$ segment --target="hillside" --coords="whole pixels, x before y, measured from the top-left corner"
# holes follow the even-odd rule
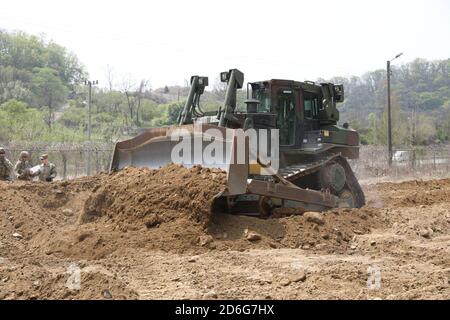
[[[436,140],[448,141],[450,137],[450,59],[434,61],[428,61],[424,59],[416,59],[412,62],[399,66],[393,66],[391,80],[392,101],[395,139],[397,144],[425,144]],[[387,140],[384,133],[386,128],[386,70],[377,70],[366,73],[360,77],[354,76],[346,78],[336,77],[329,81],[344,84],[346,96],[345,102],[341,106],[341,118],[349,122],[355,127],[361,129],[362,133],[366,135],[366,141],[370,143],[383,143]]]

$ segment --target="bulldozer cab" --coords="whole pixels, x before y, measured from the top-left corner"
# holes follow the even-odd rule
[[[252,89],[252,98],[259,101],[257,108],[257,113],[266,113],[272,115],[275,119],[275,126],[279,131],[280,146],[291,146],[295,144],[296,140],[297,129],[301,115],[298,90],[294,88],[288,83],[282,83],[278,84],[272,80],[267,82],[257,83],[251,83],[250,85]]]
[[[276,120],[276,128],[279,129],[280,146],[289,147],[300,147],[302,143],[305,132],[321,130],[323,126],[335,125],[339,118],[339,113],[336,107],[336,102],[343,102],[343,86],[329,83],[317,84],[309,81],[305,82],[297,82],[295,81],[274,79],[269,81],[250,83],[252,94],[252,98],[259,101],[257,108],[257,113],[272,113]]]

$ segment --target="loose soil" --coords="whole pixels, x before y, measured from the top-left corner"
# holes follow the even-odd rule
[[[261,219],[253,217],[211,213],[212,200],[224,190],[226,175],[222,171],[196,167],[188,169],[177,165],[170,165],[158,170],[128,168],[119,172],[54,183],[26,182],[0,183],[0,299],[200,299],[205,298],[238,299],[450,299],[450,179],[364,185],[368,205],[360,209],[344,209],[325,211],[317,222],[300,215],[274,219]],[[80,279],[79,287],[70,286],[78,272]],[[254,241],[247,240],[250,233],[259,235]]]

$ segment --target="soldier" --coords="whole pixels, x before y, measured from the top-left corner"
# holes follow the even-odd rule
[[[44,155],[40,156],[41,164],[36,172],[31,175],[34,176],[39,176],[39,180],[42,181],[52,182],[54,178],[55,178],[57,174],[56,170],[56,166],[48,161],[48,155],[46,154],[42,154]]]
[[[32,179],[32,175],[31,177],[29,169],[30,170],[32,166],[29,160],[29,154],[27,151],[23,151],[20,153],[20,157],[16,164],[14,168],[14,172],[15,172],[19,180],[31,181]]]
[[[0,147],[0,181],[12,181],[12,176],[13,166],[11,162],[6,158],[6,153],[4,149]]]

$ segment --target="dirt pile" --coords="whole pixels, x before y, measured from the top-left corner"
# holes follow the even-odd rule
[[[19,181],[12,183],[0,183],[0,256],[5,257],[18,252],[35,251],[36,248],[43,249],[50,239],[63,227],[75,224],[78,215],[82,208],[83,204],[96,180],[101,181],[102,174],[95,179],[85,178],[70,182],[56,182],[51,184],[39,182],[32,183]]]
[[[3,187],[2,204],[0,208],[5,213],[2,217],[3,227],[9,229],[4,234],[12,246],[62,258],[96,260],[112,255],[119,256],[134,248],[184,253],[200,253],[210,250],[239,250],[277,248],[297,248],[334,253],[347,250],[353,237],[359,234],[364,234],[381,225],[376,211],[370,209],[356,210],[334,210],[320,215],[320,223],[301,216],[265,220],[257,218],[224,214],[211,215],[211,208],[214,197],[224,189],[226,176],[222,171],[196,167],[190,169],[177,165],[170,165],[158,170],[129,168],[113,174],[103,174],[93,177],[52,184],[35,184],[19,182]],[[249,232],[256,233],[258,240],[251,241],[245,236]],[[16,232],[21,235],[18,239],[10,236]]]
[[[426,297],[449,298],[450,280],[448,246],[450,239],[450,179],[443,180],[377,184],[364,187],[368,204],[362,209],[345,209],[273,219],[210,213],[212,199],[224,187],[225,173],[218,171],[199,168],[188,169],[172,165],[160,170],[126,169],[120,172],[56,183],[0,182],[0,299],[58,298],[63,299],[203,298],[213,291],[221,298],[340,298],[395,297],[408,299]],[[369,266],[379,268],[382,273],[382,288],[377,291],[367,290],[367,271]],[[81,269],[81,290],[71,290],[67,285],[70,275],[67,269],[74,263]],[[306,280],[294,281],[298,274],[306,274]]]
[[[139,296],[134,290],[127,288],[127,285],[115,274],[108,272],[104,268],[95,266],[84,266],[75,264],[69,265],[58,264],[51,267],[44,267],[42,263],[36,260],[28,260],[17,263],[7,260],[0,264],[0,299],[114,299],[133,299]]]
[[[399,183],[382,183],[366,187],[366,194],[368,197],[368,207],[374,207],[378,208],[380,218],[388,222],[397,236],[403,236],[405,235],[428,239],[435,237],[444,237],[450,235],[450,179],[442,179],[440,180],[431,180],[427,181],[419,180],[408,181]],[[401,215],[396,213],[401,210]]]
[[[94,194],[87,199],[83,212],[80,218],[81,222],[92,222],[99,218],[104,218],[112,223],[119,224],[124,228],[143,223],[149,228],[183,217],[206,226],[210,219],[211,207],[215,196],[225,189],[226,181],[226,173],[217,169],[202,168],[198,166],[189,169],[179,165],[172,164],[158,170],[127,168],[112,176],[102,185],[94,190]]]
[[[214,197],[225,189],[225,172],[199,167],[187,168],[177,165],[170,165],[158,170],[129,168],[107,176],[92,188],[92,193],[85,199],[76,224],[64,228],[46,243],[46,254],[54,254],[72,258],[95,260],[111,254],[120,255],[133,248],[159,249],[165,251],[185,252],[199,249],[205,238],[205,231],[211,217],[211,207]]]
[[[209,228],[209,232],[213,235],[214,239],[212,246],[218,249],[228,249],[239,250],[261,248],[299,248],[316,252],[341,253],[348,249],[354,236],[370,233],[373,229],[383,225],[379,218],[377,211],[370,208],[365,208],[360,210],[352,209],[332,210],[325,213],[313,213],[319,217],[320,221],[308,219],[307,215],[288,216],[284,218],[263,220],[258,218],[220,214],[215,215]],[[248,241],[245,236],[247,230],[254,231],[262,237],[260,241]]]
[[[418,180],[409,181],[398,183],[386,183],[378,184],[377,187],[378,192],[383,193],[391,193],[391,197],[385,197],[385,205],[388,205],[398,207],[404,207],[420,205],[428,205],[440,203],[446,203],[450,198],[450,179],[444,179],[440,180],[426,180],[428,181]]]

